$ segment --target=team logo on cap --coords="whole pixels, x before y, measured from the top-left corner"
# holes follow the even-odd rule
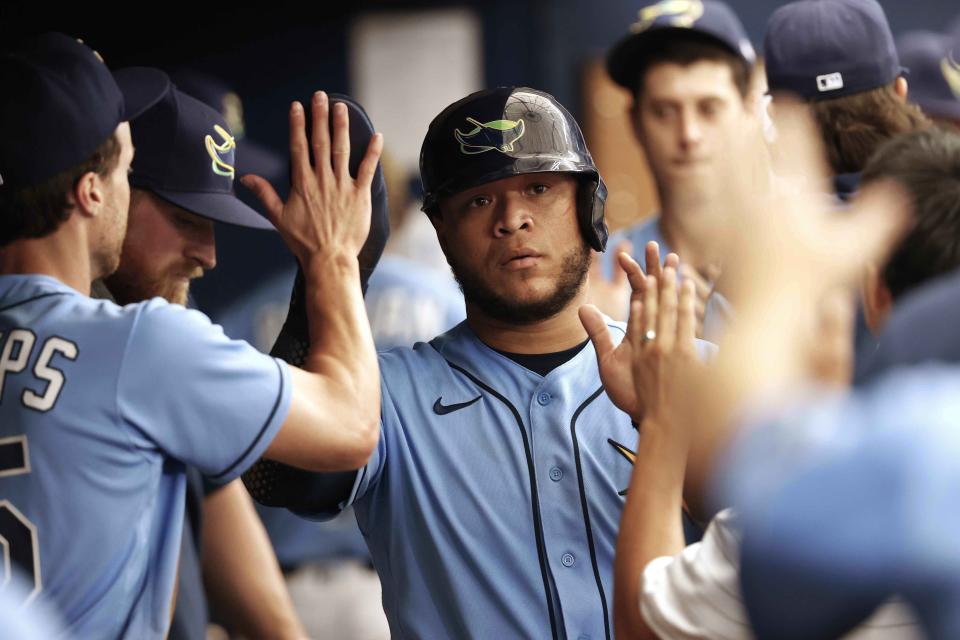
[[[953,51],[941,60],[941,71],[943,76],[950,88],[956,98],[960,101],[960,64],[954,58]]]
[[[631,25],[630,31],[634,33],[640,33],[652,26],[659,19],[664,17],[670,26],[686,28],[692,27],[705,11],[701,0],[662,0],[656,4],[645,7],[638,12],[638,21]]]
[[[460,144],[461,152],[468,155],[479,154],[494,150],[506,153],[514,151],[514,144],[525,134],[525,125],[522,118],[516,121],[504,119],[482,123],[470,116],[465,119],[476,128],[466,133],[456,129],[454,134],[456,139]]]
[[[212,160],[211,169],[215,174],[233,179],[235,175],[234,167],[223,160],[220,156],[236,148],[236,143],[234,137],[225,129],[219,125],[214,125],[215,132],[222,138],[223,142],[218,145],[214,140],[213,136],[209,134],[205,136],[205,145],[208,153]]]

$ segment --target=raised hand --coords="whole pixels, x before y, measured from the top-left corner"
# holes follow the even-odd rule
[[[347,106],[337,103],[333,110],[333,138],[329,132],[329,100],[325,92],[316,92],[311,101],[312,133],[308,148],[304,107],[298,102],[293,102],[289,113],[292,186],[289,198],[284,203],[267,180],[255,175],[244,176],[241,181],[256,194],[265,207],[268,216],[304,269],[318,256],[334,254],[356,257],[368,235],[371,215],[371,185],[383,146],[382,134],[374,134],[354,180],[349,173],[350,140]],[[315,162],[311,167],[309,152],[311,146]]]
[[[677,291],[676,256],[672,254],[659,276],[644,275],[638,264],[623,253],[619,258],[633,289],[626,335],[619,345],[614,346],[609,330],[600,312],[590,304],[580,308],[580,318],[595,348],[601,379],[612,402],[638,423],[647,415],[667,411],[670,386],[681,361],[695,358],[695,294],[693,282],[682,283],[679,297]],[[659,266],[659,255],[652,256]]]

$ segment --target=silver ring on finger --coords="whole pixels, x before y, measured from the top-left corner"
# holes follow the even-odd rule
[[[644,333],[643,338],[643,344],[646,344],[656,339],[656,330],[650,329]]]

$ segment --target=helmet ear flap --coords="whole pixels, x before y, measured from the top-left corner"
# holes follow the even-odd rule
[[[604,252],[609,233],[604,217],[605,202],[607,195],[607,189],[603,181],[598,174],[592,174],[581,181],[578,189],[577,200],[577,207],[578,221],[582,235],[596,252]]]

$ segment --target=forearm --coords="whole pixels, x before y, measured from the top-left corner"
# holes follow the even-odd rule
[[[655,637],[642,618],[640,611],[640,582],[645,566],[656,557],[676,555],[685,547],[681,517],[686,448],[679,440],[648,420],[641,425],[641,436],[635,460],[633,473],[622,517],[616,552],[614,610],[616,634],[617,638],[651,638]]]
[[[239,481],[235,481],[205,499],[202,558],[204,580],[212,607],[234,632],[253,638],[305,638],[306,634],[295,613],[268,536],[253,507],[252,501]]]
[[[379,420],[379,374],[376,352],[361,293],[359,264],[356,257],[332,252],[317,256],[304,266],[306,311],[310,343],[309,350],[303,366],[306,370],[323,375],[331,396],[357,411],[357,422],[365,423]]]

